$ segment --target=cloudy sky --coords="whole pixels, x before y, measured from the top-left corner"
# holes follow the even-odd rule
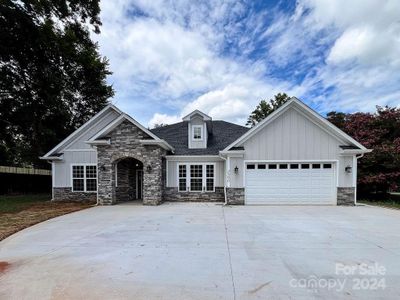
[[[216,119],[223,119],[242,124],[261,99],[268,99],[278,92],[285,92],[291,96],[296,96],[322,114],[334,110],[349,112],[358,111],[373,111],[376,105],[400,105],[400,0],[351,0],[248,1],[230,0],[211,1],[173,0],[101,0],[101,19],[103,23],[101,34],[93,37],[99,42],[101,53],[110,60],[110,68],[113,73],[109,80],[117,92],[112,102],[147,127],[159,123],[172,123],[180,121],[182,116],[197,108]]]

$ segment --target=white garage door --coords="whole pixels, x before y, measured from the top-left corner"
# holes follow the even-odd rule
[[[329,205],[336,204],[336,194],[335,163],[318,162],[312,163],[269,163],[246,163],[245,186],[245,194],[246,204],[296,205],[308,204]]]

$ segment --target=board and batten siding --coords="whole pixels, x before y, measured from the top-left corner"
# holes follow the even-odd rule
[[[246,160],[300,160],[323,159],[337,159],[340,150],[339,146],[346,143],[339,140],[328,133],[295,109],[291,108],[269,124],[259,132],[244,143]]]
[[[175,160],[168,159],[166,164],[167,168],[167,187],[177,187],[177,180],[178,164],[183,163],[215,163],[215,187],[224,187],[224,161],[219,158],[198,157],[196,158],[190,158],[182,159],[182,158]]]
[[[85,142],[87,141],[102,129],[116,119],[119,115],[116,111],[112,110],[109,110],[103,117],[98,120],[95,124],[91,126],[91,128],[87,130],[65,147],[67,149],[92,149],[90,145]]]
[[[63,161],[54,161],[53,165],[54,167],[54,187],[71,187],[71,164],[80,164],[78,163],[87,164],[97,164],[97,152],[94,150],[90,150],[86,151],[65,151],[63,157]]]
[[[313,122],[301,112],[293,108],[289,108],[287,111],[267,125],[241,145],[245,148],[244,158],[230,158],[231,175],[230,180],[231,187],[243,187],[244,181],[244,160],[258,160],[262,161],[269,160],[285,160],[290,161],[294,160],[299,161],[316,160],[327,161],[325,160],[338,161],[338,186],[345,187],[349,187],[354,186],[353,176],[345,172],[344,168],[348,165],[352,166],[353,156],[340,156],[340,145],[346,144],[344,141],[331,135],[322,128]],[[236,165],[239,169],[239,173],[235,175],[233,171]]]

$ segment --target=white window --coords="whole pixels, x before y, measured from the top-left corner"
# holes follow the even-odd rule
[[[179,165],[178,176],[178,187],[179,191],[186,191],[187,189],[187,166],[185,165]]]
[[[193,125],[192,128],[192,134],[193,140],[202,140],[203,138],[203,126],[201,125]]]
[[[190,165],[190,191],[202,191],[203,189],[203,165]]]
[[[97,192],[97,169],[96,165],[72,165],[72,192]]]
[[[178,191],[203,192],[215,192],[215,164],[211,163],[199,163],[195,164],[178,164]]]

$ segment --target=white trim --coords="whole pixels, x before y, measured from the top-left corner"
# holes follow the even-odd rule
[[[344,149],[340,151],[339,155],[344,156],[348,155],[347,156],[360,154],[369,153],[373,151],[372,149],[361,150],[359,149]]]
[[[116,127],[126,120],[130,122],[158,142],[165,145],[165,146],[169,148],[167,149],[172,151],[175,149],[171,146],[165,141],[161,139],[151,132],[138,122],[134,119],[128,115],[124,113],[121,114],[121,115],[101,130],[87,141],[87,143],[89,143],[94,144],[98,138],[110,132]],[[149,140],[141,140],[144,141],[149,142]]]
[[[120,116],[106,126],[91,138],[90,137],[89,141],[93,141],[97,139],[103,135],[108,133],[123,122],[123,121],[127,120],[143,131],[151,137],[158,140],[159,138],[155,135],[152,133],[138,122],[128,115],[124,113],[123,112]]]
[[[38,158],[40,159],[52,161],[62,161],[63,159],[63,155],[59,156],[50,156],[45,157],[43,156]]]
[[[165,160],[166,164],[166,181],[165,186],[168,187],[169,187],[169,183],[168,176],[169,174],[168,169],[169,167],[168,160]]]
[[[208,121],[212,120],[212,118],[206,114],[197,109],[196,110],[190,113],[182,118],[183,121],[190,121],[190,120],[192,116],[197,114],[201,116],[204,119],[202,120]]]
[[[177,184],[178,192],[187,192],[188,190],[188,178],[191,176],[188,173],[188,164],[186,163],[178,163],[177,166],[177,171],[176,169],[177,175],[176,173],[177,179]],[[179,169],[180,165],[184,165],[186,169],[186,177],[182,177],[183,178],[185,178],[186,182],[186,187],[185,191],[181,190],[180,191],[179,179],[181,178],[179,175]]]
[[[110,145],[111,142],[110,139],[103,139],[99,140],[89,141],[84,142],[93,146],[94,145]]]
[[[356,181],[357,183],[357,160],[355,155],[353,156],[352,167],[352,176],[353,174],[352,182],[353,180],[352,184],[352,187],[356,187],[357,186]]]
[[[63,152],[94,152],[98,150],[95,149],[67,149],[63,150]]]
[[[208,193],[215,192],[216,182],[216,172],[217,174],[216,167],[216,163],[214,162],[188,162],[182,163],[182,162],[177,164],[176,177],[178,192],[204,193]],[[200,191],[192,191],[190,188],[190,183],[191,179],[190,172],[190,166],[192,165],[202,165],[202,190]],[[179,190],[179,166],[181,165],[185,165],[186,167],[186,190],[184,191]],[[207,190],[206,187],[206,179],[212,177],[207,177],[206,174],[206,166],[209,165],[213,165],[213,171],[214,169],[213,176],[213,190]],[[195,177],[198,178],[200,177]]]
[[[185,158],[220,158],[220,156],[218,155],[166,155],[165,157],[169,159],[172,158],[178,158],[176,159]]]
[[[55,164],[53,160],[51,163],[52,168],[51,172],[52,170],[51,174],[52,172],[52,200],[54,200],[54,195],[55,179],[55,168],[54,164]]]
[[[261,121],[255,126],[248,131],[243,135],[224,149],[223,148],[222,152],[228,151],[232,147],[236,146],[243,143],[254,135],[280,115],[286,111],[290,107],[294,105],[300,106],[299,108],[313,116],[329,129],[330,129],[340,137],[341,137],[358,147],[365,152],[368,150],[362,145],[356,141],[351,137],[328,121],[295,97],[293,97],[279,108],[268,116],[268,117]],[[314,120],[310,119],[314,123],[318,125]],[[332,135],[335,136],[332,132],[328,132]]]
[[[111,104],[109,104],[99,112],[93,116],[93,117],[80,127],[68,136],[42,157],[39,158],[42,159],[48,159],[49,156],[56,150],[62,147],[63,146],[67,146],[67,143],[85,129],[87,128],[98,118],[105,112],[110,109],[114,109],[117,113],[121,114],[122,113],[118,108]]]
[[[92,193],[97,193],[98,189],[98,170],[97,163],[71,163],[70,166],[70,178],[71,188],[71,192],[75,192]],[[84,190],[82,191],[74,191],[73,184],[73,166],[83,166],[84,168],[84,177],[82,178],[74,178],[77,179],[83,179],[84,181]],[[96,191],[87,191],[86,182],[87,179],[86,174],[86,166],[96,166]],[[94,178],[90,178],[88,179],[92,179]]]
[[[190,122],[188,122],[188,138],[187,136],[188,140],[188,148],[191,149],[192,147],[190,135],[191,131],[190,127],[191,128]]]
[[[204,139],[204,125],[191,125],[191,140],[196,142],[199,141],[203,141]],[[200,135],[201,137],[199,139],[195,139],[194,136],[194,132],[195,128],[200,128]]]

